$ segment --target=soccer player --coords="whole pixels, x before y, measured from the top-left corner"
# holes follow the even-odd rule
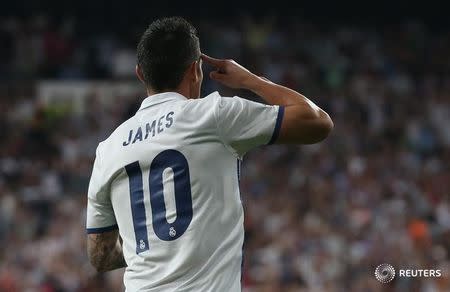
[[[244,238],[243,213],[238,182],[239,162],[247,151],[259,146],[273,143],[288,144],[305,144],[316,143],[324,139],[334,126],[330,117],[310,100],[297,92],[257,76],[234,61],[217,59],[201,54],[198,36],[194,27],[182,18],[165,18],[153,22],[142,36],[137,49],[136,75],[145,84],[148,94],[136,114],[122,124],[104,141],[98,145],[88,192],[87,216],[88,256],[93,266],[100,272],[125,267],[124,282],[127,291],[241,291],[242,246]],[[223,97],[217,91],[199,99],[203,76],[202,61],[213,67],[210,78],[228,87],[246,89],[258,94],[268,105],[251,101],[238,97]]]

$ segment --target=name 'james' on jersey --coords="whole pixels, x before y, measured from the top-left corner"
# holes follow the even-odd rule
[[[278,134],[284,107],[264,105],[237,97],[222,97],[216,91],[203,99],[187,99],[178,93],[168,92],[151,96],[145,99],[137,113],[117,128],[110,137],[98,145],[88,193],[87,233],[100,233],[118,228],[123,242],[123,251],[127,266],[124,277],[124,281],[127,291],[241,291],[241,276],[242,246],[244,237],[243,214],[238,182],[239,159],[252,148],[273,142]]]

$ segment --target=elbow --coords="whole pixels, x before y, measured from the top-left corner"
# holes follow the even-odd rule
[[[91,260],[90,262],[92,266],[93,266],[97,273],[102,273],[110,271],[115,269],[105,264],[105,261],[93,261]]]
[[[333,122],[329,115],[325,113],[324,117],[323,118],[323,125],[321,131],[320,129],[321,134],[320,141],[321,141],[328,137],[334,127],[334,123]]]
[[[92,264],[92,265],[97,273],[102,273],[106,272],[106,270],[100,266],[97,266]]]
[[[87,252],[88,257],[90,264],[94,267],[97,272],[102,273],[108,271],[106,264],[107,260],[107,255],[105,252],[101,252],[101,250],[90,247]]]
[[[107,271],[106,267],[103,264],[104,260],[98,258],[90,257],[89,259],[90,263],[98,273],[102,273]]]
[[[110,271],[111,270],[104,267],[95,267],[96,272],[98,273],[102,273]]]
[[[282,121],[280,135],[277,141],[278,144],[314,144],[323,141],[331,132],[334,127],[333,122],[328,114],[321,110],[321,111],[306,115],[303,113],[298,115],[292,114]]]
[[[319,119],[312,128],[309,136],[308,134],[302,142],[302,144],[313,144],[318,143],[326,139],[334,128],[334,124],[332,120],[329,116],[328,114],[324,113],[325,114],[321,117]]]

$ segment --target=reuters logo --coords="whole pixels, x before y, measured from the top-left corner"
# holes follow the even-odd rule
[[[377,266],[374,273],[377,280],[382,283],[388,283],[394,279],[395,275],[395,270],[393,266],[389,264],[384,263]]]

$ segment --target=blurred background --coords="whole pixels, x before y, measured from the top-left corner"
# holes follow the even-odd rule
[[[160,16],[178,15],[186,17],[198,28],[203,51],[214,57],[233,58],[258,74],[300,91],[323,107],[334,120],[335,128],[330,137],[318,145],[297,147],[275,146],[254,150],[245,157],[241,177],[241,191],[246,213],[246,234],[243,279],[243,292],[264,291],[450,291],[450,28],[444,8],[431,2],[425,7],[361,3],[350,8],[320,1],[293,6],[253,4],[213,3],[137,3],[110,1],[79,1],[75,3],[19,0],[2,4],[0,21],[0,291],[123,291],[122,270],[98,275],[87,261],[85,241],[86,193],[96,146],[116,127],[135,112],[146,93],[134,76],[135,48],[140,35],[151,21]],[[374,278],[374,268],[381,263],[388,263],[399,269],[442,269],[441,278],[397,278],[389,284],[381,284]],[[237,95],[254,99],[248,92],[227,90],[205,77],[203,94],[217,90],[223,95]]]

